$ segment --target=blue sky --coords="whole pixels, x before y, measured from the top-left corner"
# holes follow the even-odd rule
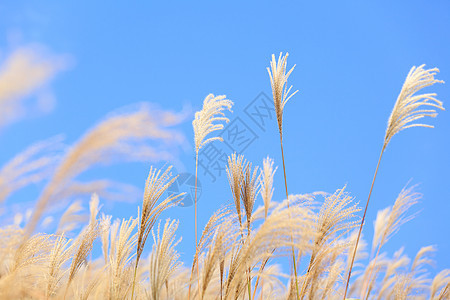
[[[68,144],[73,143],[89,128],[110,112],[137,102],[153,102],[166,109],[180,110],[187,105],[198,111],[207,93],[226,94],[235,104],[230,120],[238,119],[254,132],[254,140],[245,150],[245,157],[258,165],[269,154],[280,167],[275,178],[275,200],[283,197],[283,182],[276,119],[268,120],[262,129],[247,116],[246,109],[261,92],[272,97],[267,69],[272,53],[289,52],[288,66],[296,65],[289,82],[299,91],[286,106],[284,116],[284,137],[289,193],[332,192],[346,184],[349,192],[363,205],[366,199],[384,136],[387,120],[409,69],[415,64],[441,68],[438,78],[450,83],[450,3],[446,1],[378,1],[374,2],[340,1],[319,2],[305,1],[214,2],[136,1],[120,4],[107,1],[1,1],[0,9],[0,61],[18,46],[33,44],[44,45],[48,52],[68,59],[67,69],[57,75],[48,87],[55,99],[53,111],[45,115],[35,115],[11,124],[0,131],[0,165],[33,142],[63,133]],[[412,212],[420,212],[414,220],[402,226],[400,232],[383,248],[391,254],[403,245],[411,258],[421,246],[437,245],[437,270],[450,267],[449,215],[450,207],[450,115],[445,111],[429,121],[435,129],[414,128],[395,135],[383,158],[369,209],[364,235],[370,242],[376,211],[392,204],[400,191],[410,179],[424,196]],[[231,199],[224,173],[214,182],[207,176],[200,174],[203,190],[199,205],[199,223],[204,224],[212,212]],[[103,176],[143,187],[150,163],[140,162],[98,168],[83,175],[87,178]],[[193,207],[171,209],[163,217],[180,218],[179,235],[184,236],[179,248],[184,261],[191,261],[193,250]],[[181,128],[191,143],[180,156],[179,172],[194,172],[192,125],[189,119]],[[138,202],[130,203],[110,203],[104,205],[104,211],[120,218],[136,214]],[[35,199],[43,185],[38,185],[15,194],[7,203]],[[439,84],[432,87],[446,107],[450,100],[449,84]]]

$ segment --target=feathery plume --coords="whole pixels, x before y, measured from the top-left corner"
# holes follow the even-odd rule
[[[280,143],[282,158],[284,179],[285,183],[286,199],[289,200],[285,163],[283,145],[283,136],[282,123],[284,107],[287,102],[298,91],[296,91],[289,95],[292,88],[292,86],[287,89],[287,80],[293,70],[295,65],[286,73],[287,67],[286,69],[288,53],[283,57],[281,52],[277,63],[274,54],[272,54],[271,69],[267,67],[271,83],[272,90],[275,109],[277,117],[280,139]],[[295,276],[296,298],[299,299],[299,293],[297,273],[295,249],[292,245],[292,255],[293,271]],[[289,201],[288,203],[288,209],[289,207]]]
[[[431,285],[430,290],[430,299],[448,299],[449,296],[450,298],[450,269],[445,269],[437,274],[434,278]]]
[[[196,156],[195,187],[194,207],[195,239],[195,247],[197,248],[198,243],[197,222],[197,192],[198,170],[198,158],[200,149],[207,144],[216,140],[223,141],[222,137],[213,137],[207,138],[208,135],[213,132],[224,128],[223,122],[229,123],[229,119],[225,116],[224,111],[228,109],[231,113],[233,102],[227,99],[225,95],[215,96],[213,94],[209,94],[204,100],[202,110],[195,113],[195,117],[193,123],[194,137]],[[199,281],[200,275],[197,259],[197,270],[198,286],[200,283]],[[189,290],[188,299],[190,296],[190,285]]]
[[[243,155],[237,155],[235,152],[228,157],[228,163],[226,169],[227,176],[231,190],[235,205],[240,225],[242,225],[242,215],[240,201],[240,196],[242,184],[244,179],[243,174],[244,167],[247,163]]]
[[[413,127],[424,127],[433,128],[434,126],[426,124],[414,123],[413,122],[424,117],[436,117],[438,112],[433,108],[444,110],[443,103],[435,98],[436,94],[435,93],[415,94],[422,89],[437,83],[444,83],[444,81],[435,79],[434,77],[439,70],[438,68],[424,69],[425,64],[418,67],[413,66],[408,74],[389,118],[385,136],[383,148],[386,148],[392,137],[399,132],[405,129]],[[422,109],[422,106],[432,107],[428,109]]]
[[[172,166],[169,166],[165,171],[161,173],[161,170],[156,170],[155,168],[151,167],[146,183],[140,223],[139,228],[136,256],[136,261],[132,292],[132,299],[134,295],[134,291],[135,279],[140,257],[143,251],[146,240],[154,224],[161,213],[165,210],[177,204],[185,193],[175,194],[168,197],[157,205],[158,200],[171,184],[175,181],[178,176],[173,177],[171,172]]]
[[[398,231],[401,225],[407,222],[412,219],[414,215],[407,217],[405,215],[409,208],[416,204],[422,196],[421,194],[414,191],[417,185],[409,187],[405,186],[400,193],[397,198],[392,208],[393,209],[389,209],[388,218],[386,218],[386,222],[383,227],[384,227],[381,234],[381,239],[379,242],[379,247],[381,247],[388,241],[390,237]]]
[[[63,235],[60,235],[56,240],[54,245],[51,250],[49,258],[48,269],[45,277],[47,282],[46,289],[46,299],[48,299],[55,295],[58,288],[62,279],[64,274],[63,269],[64,265],[70,258],[73,248],[72,239],[65,239]]]
[[[360,227],[352,260],[348,274],[346,286],[343,299],[345,300],[351,275],[353,263],[361,233],[375,181],[383,154],[389,142],[394,135],[402,130],[412,127],[427,127],[432,128],[432,125],[413,123],[413,122],[426,116],[433,117],[437,117],[437,112],[432,108],[437,108],[443,110],[442,102],[434,98],[437,94],[431,93],[415,95],[415,93],[424,88],[439,82],[443,83],[443,81],[437,80],[434,77],[439,70],[436,68],[425,70],[423,65],[416,67],[412,67],[405,81],[389,118],[384,140],[383,146],[381,150],[369,193]],[[428,106],[432,109],[421,109],[422,106]]]
[[[416,204],[421,197],[421,194],[414,192],[415,185],[408,188],[405,186],[400,193],[395,202],[392,208],[388,208],[379,212],[378,212],[376,221],[375,222],[375,232],[372,247],[372,252],[378,245],[378,249],[374,261],[372,265],[375,265],[382,246],[387,242],[389,238],[399,230],[400,226],[413,218],[415,216],[406,217],[405,215],[407,211],[412,205]],[[363,286],[367,286],[372,280],[372,271],[369,266],[369,272],[368,281],[364,282]]]
[[[254,204],[257,197],[260,191],[260,175],[258,174],[259,168],[255,167],[252,172],[252,164],[248,163],[245,167],[243,173],[244,171],[244,177],[241,189],[241,196],[244,208],[246,215],[248,234],[250,234],[250,225],[252,220],[252,216]]]
[[[194,135],[195,147],[197,153],[202,147],[211,142],[217,140],[221,141],[224,140],[220,137],[214,137],[206,138],[209,134],[215,131],[223,129],[224,125],[221,123],[214,123],[223,121],[227,123],[229,122],[229,120],[222,111],[227,110],[231,111],[233,102],[227,99],[225,95],[217,96],[212,95],[214,94],[209,94],[204,100],[202,110],[195,113],[195,118],[193,122]]]
[[[290,75],[294,69],[295,65],[286,73],[287,69],[287,58],[289,54],[287,53],[283,56],[281,51],[277,62],[275,59],[275,55],[273,53],[271,63],[271,67],[267,68],[270,78],[272,89],[273,97],[275,108],[279,129],[280,133],[282,137],[282,122],[284,106],[290,98],[298,92],[297,90],[290,94],[292,87],[287,88],[287,81]]]
[[[358,221],[354,220],[355,214],[360,210],[357,206],[357,204],[353,204],[353,198],[345,191],[346,187],[345,185],[342,189],[338,189],[333,195],[326,197],[315,222],[314,229],[316,232],[315,238],[312,245],[312,252],[307,272],[300,293],[301,300],[305,296],[310,282],[314,282],[313,278],[318,276],[317,271],[320,267],[320,263],[326,256],[333,247],[340,247],[344,245],[336,245],[336,243],[343,235],[347,233],[353,228],[357,226]],[[315,290],[311,285],[311,291]]]
[[[120,223],[120,228],[119,226],[119,222],[114,222],[111,229],[111,242],[109,258],[109,270],[110,274],[109,295],[111,299],[126,299],[129,292],[131,283],[131,275],[132,267],[130,266],[130,262],[133,258],[132,252],[136,242],[137,233],[132,233],[138,222],[138,218],[130,218],[127,220],[123,219]]]
[[[436,251],[437,250],[435,246],[424,246],[426,247],[421,247],[417,254],[416,255],[411,267],[411,272],[421,272],[424,265],[432,265],[434,261],[426,256]]]
[[[171,184],[176,180],[178,176],[173,177],[171,172],[172,166],[169,166],[162,174],[161,171],[151,167],[146,183],[141,216],[141,220],[139,225],[138,244],[137,242],[136,266],[138,263],[141,255],[143,251],[146,240],[152,228],[158,217],[163,211],[176,204],[178,199],[184,195],[184,193],[171,195],[157,205],[158,200]]]

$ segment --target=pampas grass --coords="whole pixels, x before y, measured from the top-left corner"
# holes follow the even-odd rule
[[[195,189],[194,203],[195,209],[195,245],[198,246],[197,227],[197,192],[198,170],[198,158],[200,149],[209,143],[216,141],[223,141],[222,137],[214,136],[207,137],[212,133],[224,128],[223,122],[229,123],[229,119],[225,117],[224,110],[232,111],[233,102],[227,99],[225,95],[215,96],[213,94],[209,94],[204,100],[202,110],[195,113],[195,117],[192,123],[194,132],[194,139],[196,158]],[[199,274],[198,261],[197,264],[197,278],[199,278]]]
[[[164,172],[151,168],[148,177],[145,190],[138,236],[136,255],[136,262],[133,280],[132,295],[132,299],[134,294],[134,287],[139,260],[142,254],[147,237],[160,214],[165,210],[178,203],[177,199],[180,199],[185,193],[175,194],[168,197],[157,205],[156,204],[159,199],[171,184],[175,181],[178,176],[172,177],[170,165]]]
[[[443,270],[430,278],[430,269],[436,246],[424,246],[410,259],[402,247],[392,255],[381,251],[403,224],[415,217],[408,211],[421,197],[414,186],[406,186],[388,208],[379,211],[374,227],[374,237],[370,246],[360,236],[377,170],[374,177],[362,221],[358,216],[359,205],[345,186],[331,193],[288,194],[283,147],[283,112],[286,103],[294,93],[287,86],[287,80],[293,69],[287,70],[287,55],[280,54],[277,62],[273,56],[269,71],[278,123],[286,198],[278,199],[274,196],[276,164],[267,156],[259,166],[245,159],[242,154],[234,153],[229,156],[226,171],[231,193],[220,199],[225,204],[211,215],[197,242],[197,199],[195,195],[195,255],[188,264],[179,260],[181,252],[177,230],[184,222],[170,219],[161,223],[160,215],[179,202],[183,194],[163,196],[177,177],[172,175],[172,167],[150,168],[141,202],[135,215],[116,220],[101,209],[106,188],[119,184],[103,179],[80,183],[76,178],[95,165],[121,159],[164,159],[172,157],[169,152],[155,144],[144,144],[146,140],[158,141],[165,146],[178,145],[183,141],[182,135],[171,127],[183,119],[178,114],[141,108],[137,111],[113,115],[97,125],[66,151],[60,151],[60,139],[51,139],[34,145],[15,157],[0,170],[0,201],[26,185],[49,179],[38,200],[30,220],[21,228],[24,213],[16,216],[14,224],[0,227],[0,299],[168,299],[179,300],[192,298],[230,300],[255,299],[340,299],[349,295],[365,299],[448,299],[450,295],[450,270]],[[434,117],[443,104],[432,94],[418,94],[418,90],[441,81],[434,79],[437,69],[427,70],[420,66],[409,73],[390,117],[381,155],[394,135],[406,128],[431,125],[414,123],[425,116]],[[228,120],[224,113],[234,104],[223,96],[208,95],[193,122],[196,159],[196,176],[195,191],[197,191],[198,153],[208,143],[222,140],[217,134]],[[35,233],[42,216],[58,202],[67,205],[51,233]],[[92,193],[88,214],[84,210],[82,198]],[[285,272],[280,263],[292,259],[293,271]],[[69,203],[62,202],[75,194],[82,199]],[[304,270],[296,269],[300,261],[304,261]],[[350,273],[357,278],[349,282]]]
[[[283,126],[282,126],[284,107],[287,102],[292,96],[298,92],[297,90],[290,94],[292,87],[287,88],[287,81],[295,66],[288,71],[287,70],[287,58],[289,54],[287,53],[283,56],[281,52],[277,62],[275,59],[275,55],[272,55],[272,59],[270,64],[270,68],[266,68],[269,74],[272,90],[273,98],[279,131],[281,151],[282,156],[283,172],[285,184],[286,198],[289,199],[287,184],[285,163],[283,145]],[[299,299],[299,292],[296,262],[295,253],[295,249],[292,247],[292,260],[295,278],[295,284],[296,288],[297,300]]]
[[[346,289],[344,295],[344,300],[346,296],[349,283],[354,259],[361,234],[368,206],[379,167],[382,156],[387,146],[394,135],[405,129],[415,127],[423,127],[434,128],[431,125],[414,122],[425,117],[437,117],[436,109],[444,110],[442,102],[435,98],[436,93],[415,94],[422,89],[431,86],[436,83],[443,83],[443,81],[435,79],[435,75],[440,70],[436,68],[428,69],[424,69],[425,64],[418,67],[412,67],[406,78],[396,102],[389,118],[384,140],[372,182],[360,227],[352,260],[347,278]],[[428,107],[426,110],[422,107]]]

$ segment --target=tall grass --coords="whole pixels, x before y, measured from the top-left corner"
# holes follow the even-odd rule
[[[377,176],[382,156],[387,146],[394,135],[405,129],[415,127],[423,127],[434,128],[431,124],[413,123],[425,117],[437,117],[436,109],[444,110],[443,103],[435,98],[436,93],[415,94],[422,89],[430,86],[436,83],[442,83],[444,82],[433,78],[439,70],[437,68],[429,69],[424,69],[425,64],[418,67],[412,67],[408,74],[389,118],[384,140],[372,182],[359,230],[347,279],[346,288],[344,294],[344,300],[346,296],[351,275],[352,268],[362,230],[375,181]]]
[[[160,214],[178,203],[183,195],[170,195],[164,198],[164,193],[175,180],[170,166],[162,169],[150,168],[143,196],[136,215],[120,220],[102,212],[101,196],[92,193],[88,216],[84,216],[81,202],[72,202],[61,216],[53,233],[41,233],[43,219],[49,208],[75,194],[83,198],[97,190],[101,195],[105,186],[100,180],[83,184],[75,180],[81,173],[99,163],[111,162],[120,157],[146,159],[170,159],[170,151],[143,143],[150,140],[166,146],[183,141],[184,137],[170,126],[182,121],[178,114],[161,111],[155,112],[143,107],[136,111],[113,115],[91,129],[76,143],[64,151],[59,137],[33,145],[0,168],[0,201],[4,201],[12,194],[27,184],[48,180],[31,215],[19,214],[12,223],[0,227],[0,299],[271,299],[343,299],[348,295],[366,299],[450,299],[450,270],[446,269],[429,278],[432,255],[436,250],[434,246],[423,246],[411,260],[401,249],[391,255],[381,252],[381,248],[394,237],[400,226],[414,217],[407,212],[421,197],[414,185],[407,185],[401,191],[392,206],[380,211],[374,224],[374,237],[370,246],[360,237],[376,175],[376,170],[362,219],[358,216],[361,209],[345,186],[330,193],[288,194],[284,156],[282,123],[284,104],[294,94],[286,86],[291,71],[286,69],[287,55],[281,54],[277,62],[273,56],[269,72],[278,122],[286,199],[274,199],[274,176],[277,169],[274,160],[266,157],[261,167],[247,160],[242,154],[234,153],[229,156],[226,170],[233,204],[220,207],[209,219],[201,233],[197,237],[197,180],[199,151],[209,143],[222,139],[214,135],[229,120],[223,112],[231,110],[233,103],[224,96],[207,95],[193,122],[196,160],[195,209],[195,253],[191,263],[182,263],[177,247],[180,240],[176,232],[182,221],[169,219],[161,223]],[[436,116],[435,109],[443,109],[442,103],[432,94],[416,94],[420,89],[441,81],[434,79],[437,69],[426,70],[421,66],[410,70],[389,120],[377,170],[383,153],[392,137],[403,129],[417,126],[432,127],[413,122],[425,116]],[[286,275],[279,264],[282,257],[292,260],[293,271]],[[102,248],[100,257],[95,257],[94,247]],[[299,270],[300,261],[305,263],[305,270]],[[357,278],[350,282],[351,273]],[[147,239],[151,232],[153,239]]]

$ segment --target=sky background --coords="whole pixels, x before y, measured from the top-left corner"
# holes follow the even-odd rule
[[[284,115],[284,144],[289,193],[332,192],[344,186],[361,204],[365,204],[381,147],[388,118],[409,69],[416,64],[441,68],[438,78],[450,83],[450,2],[446,1],[318,1],[198,2],[152,1],[133,1],[122,4],[106,1],[0,1],[0,63],[17,48],[35,45],[45,49],[46,55],[65,60],[64,69],[37,91],[28,96],[30,102],[46,99],[51,103],[42,111],[0,128],[0,165],[34,142],[63,133],[67,144],[71,144],[110,112],[138,102],[152,102],[164,109],[179,111],[186,107],[199,110],[205,97],[210,93],[225,95],[235,103],[230,120],[243,123],[251,132],[251,142],[244,152],[247,159],[259,165],[268,154],[280,168],[276,174],[274,200],[282,200],[284,190],[278,132],[274,115],[261,128],[246,114],[255,102],[272,95],[267,70],[272,53],[289,52],[288,66],[297,65],[288,82],[300,91],[286,105]],[[393,137],[383,157],[369,208],[364,234],[366,240],[371,241],[376,212],[393,204],[397,195],[407,183],[417,184],[424,198],[410,210],[419,214],[407,224],[383,248],[391,255],[402,246],[411,258],[422,246],[437,245],[437,270],[450,267],[450,135],[450,114],[445,110],[435,119],[425,120],[437,128],[412,128]],[[201,229],[213,211],[232,200],[224,172],[214,180],[200,171],[202,193],[199,202],[199,223]],[[151,162],[137,162],[97,168],[82,175],[81,179],[103,177],[129,183],[143,189]],[[191,261],[194,245],[193,225],[194,207],[175,207],[162,216],[180,219],[178,235],[184,238],[178,248],[183,261]],[[191,118],[180,127],[189,142],[180,155],[177,171],[195,173]],[[119,218],[135,215],[141,199],[132,196],[129,203],[104,202],[103,211]],[[18,192],[5,201],[7,206],[36,199],[43,186],[42,182]],[[438,84],[430,88],[447,107],[450,100],[450,84]],[[232,151],[223,144],[219,147],[229,155]]]

